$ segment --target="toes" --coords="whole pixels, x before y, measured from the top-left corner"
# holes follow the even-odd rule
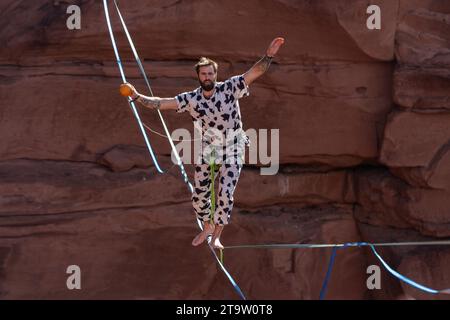
[[[197,246],[204,242],[205,238],[206,240],[207,235],[205,235],[202,233],[201,233],[197,235],[192,242],[193,247],[194,246]]]
[[[198,235],[193,239],[192,244],[193,246],[197,246],[202,243],[199,241],[199,236],[201,235]]]
[[[213,245],[213,248],[220,249],[224,249],[224,247],[221,243],[220,240],[216,239],[214,239],[211,241]]]
[[[193,246],[197,246],[203,243],[212,232],[213,231],[205,227],[203,231],[200,233],[193,239],[192,244]]]

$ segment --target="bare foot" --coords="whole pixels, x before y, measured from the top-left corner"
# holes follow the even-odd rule
[[[221,244],[220,239],[221,234],[223,230],[224,226],[222,226],[216,225],[213,233],[211,241],[211,245],[215,248],[220,249],[224,249],[224,246]]]
[[[192,243],[193,246],[197,246],[203,243],[207,238],[210,235],[214,232],[214,226],[207,222],[204,224],[204,228],[203,231],[198,234],[193,240]]]
[[[221,244],[220,239],[220,238],[213,238],[211,241],[212,247],[218,249],[222,249],[220,250],[224,249],[224,246]]]

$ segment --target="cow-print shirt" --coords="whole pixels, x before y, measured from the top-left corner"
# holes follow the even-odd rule
[[[181,113],[188,110],[193,120],[201,129],[204,142],[211,142],[205,140],[208,135],[207,130],[210,128],[216,129],[225,136],[228,130],[232,130],[233,134],[238,138],[233,140],[235,143],[249,145],[249,140],[242,127],[240,109],[238,99],[249,95],[249,91],[243,75],[234,76],[223,82],[216,82],[214,94],[208,99],[203,96],[203,89],[200,87],[192,91],[182,93],[176,96],[177,106],[176,112]]]

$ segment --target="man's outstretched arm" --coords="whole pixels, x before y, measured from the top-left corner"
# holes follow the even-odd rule
[[[266,51],[266,55],[261,59],[250,69],[244,74],[244,79],[247,85],[249,85],[259,77],[265,73],[268,69],[274,56],[275,56],[279,49],[284,43],[284,38],[278,37],[273,40]]]
[[[154,97],[150,97],[137,93],[137,96],[133,97],[144,106],[151,109],[170,110],[176,110],[177,108],[177,103],[175,98],[166,98]]]
[[[132,100],[140,103],[144,106],[151,109],[170,110],[177,110],[177,103],[175,98],[169,98],[151,97],[143,95],[137,92],[137,91],[130,83],[123,84],[130,89],[132,94],[130,96]]]

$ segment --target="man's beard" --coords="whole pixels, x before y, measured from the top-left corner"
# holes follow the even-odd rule
[[[202,82],[199,79],[199,82],[203,90],[207,91],[211,91],[214,87],[215,85],[215,81]]]

